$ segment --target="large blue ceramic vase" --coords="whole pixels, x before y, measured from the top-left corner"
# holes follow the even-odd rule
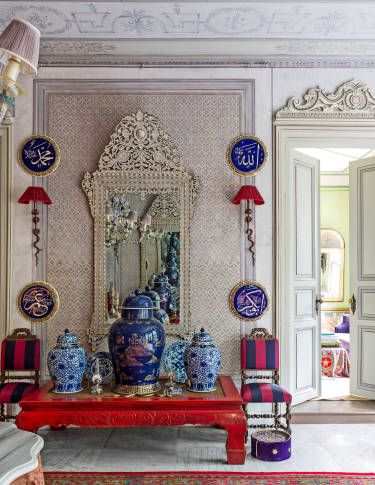
[[[112,324],[109,333],[109,348],[113,363],[116,383],[115,392],[126,395],[133,394],[141,395],[154,393],[160,390],[159,378],[160,362],[165,343],[165,334],[163,326],[153,315],[153,301],[147,296],[143,295],[141,290],[136,290],[134,294],[130,295],[126,298],[122,307],[122,316]]]
[[[58,337],[56,346],[48,352],[47,363],[50,375],[54,385],[53,393],[75,393],[83,390],[82,383],[87,363],[87,359],[85,351],[79,344],[79,340],[77,336],[66,329],[64,334]]]
[[[215,346],[211,334],[201,328],[200,332],[194,334],[191,344],[185,350],[184,358],[186,371],[189,382],[188,390],[194,392],[210,392],[216,390],[216,379],[219,372],[221,361],[220,350]]]

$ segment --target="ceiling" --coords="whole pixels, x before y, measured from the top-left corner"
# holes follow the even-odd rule
[[[375,149],[365,148],[298,148],[298,151],[312,157],[320,160],[320,170],[324,173],[330,173],[335,172],[339,174],[347,174],[350,161],[353,161],[374,156],[375,156]]]

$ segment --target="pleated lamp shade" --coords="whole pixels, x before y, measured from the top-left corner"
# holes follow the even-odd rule
[[[21,62],[21,71],[23,74],[36,75],[38,65],[40,38],[40,31],[30,23],[22,19],[14,18],[0,35],[0,53],[2,57],[1,61],[5,64],[9,58],[13,57],[17,59]]]
[[[19,199],[18,202],[22,204],[28,204],[31,202],[41,202],[48,205],[52,204],[51,200],[46,192],[43,187],[37,186],[29,186]]]
[[[240,188],[240,189],[232,201],[233,204],[240,204],[241,200],[245,200],[254,201],[255,205],[260,205],[264,204],[264,200],[260,193],[255,185],[245,185]]]

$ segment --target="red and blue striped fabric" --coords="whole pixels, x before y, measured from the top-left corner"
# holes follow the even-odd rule
[[[38,386],[25,382],[11,382],[13,383],[1,384],[0,387],[0,403],[17,403],[23,398],[30,394],[35,390],[38,389]]]
[[[292,395],[288,391],[284,389],[280,386],[276,384],[270,383],[250,383],[248,384],[243,384],[241,390],[241,395],[244,402],[247,403],[253,402],[254,403],[271,403],[275,402],[280,403],[291,403],[292,399]]]
[[[241,369],[247,369],[270,370],[279,368],[279,343],[277,339],[251,339],[241,338]]]
[[[40,368],[40,340],[38,339],[33,340],[25,339],[5,339],[2,341],[1,356],[1,366],[2,370],[32,370]]]

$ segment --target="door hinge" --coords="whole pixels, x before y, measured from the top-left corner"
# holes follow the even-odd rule
[[[322,298],[318,298],[317,296],[315,304],[315,305],[316,312],[317,316],[320,310],[320,306],[323,302]]]
[[[352,314],[354,315],[356,310],[356,299],[354,293],[353,293],[352,297],[350,297],[348,301],[349,301],[350,306]]]

